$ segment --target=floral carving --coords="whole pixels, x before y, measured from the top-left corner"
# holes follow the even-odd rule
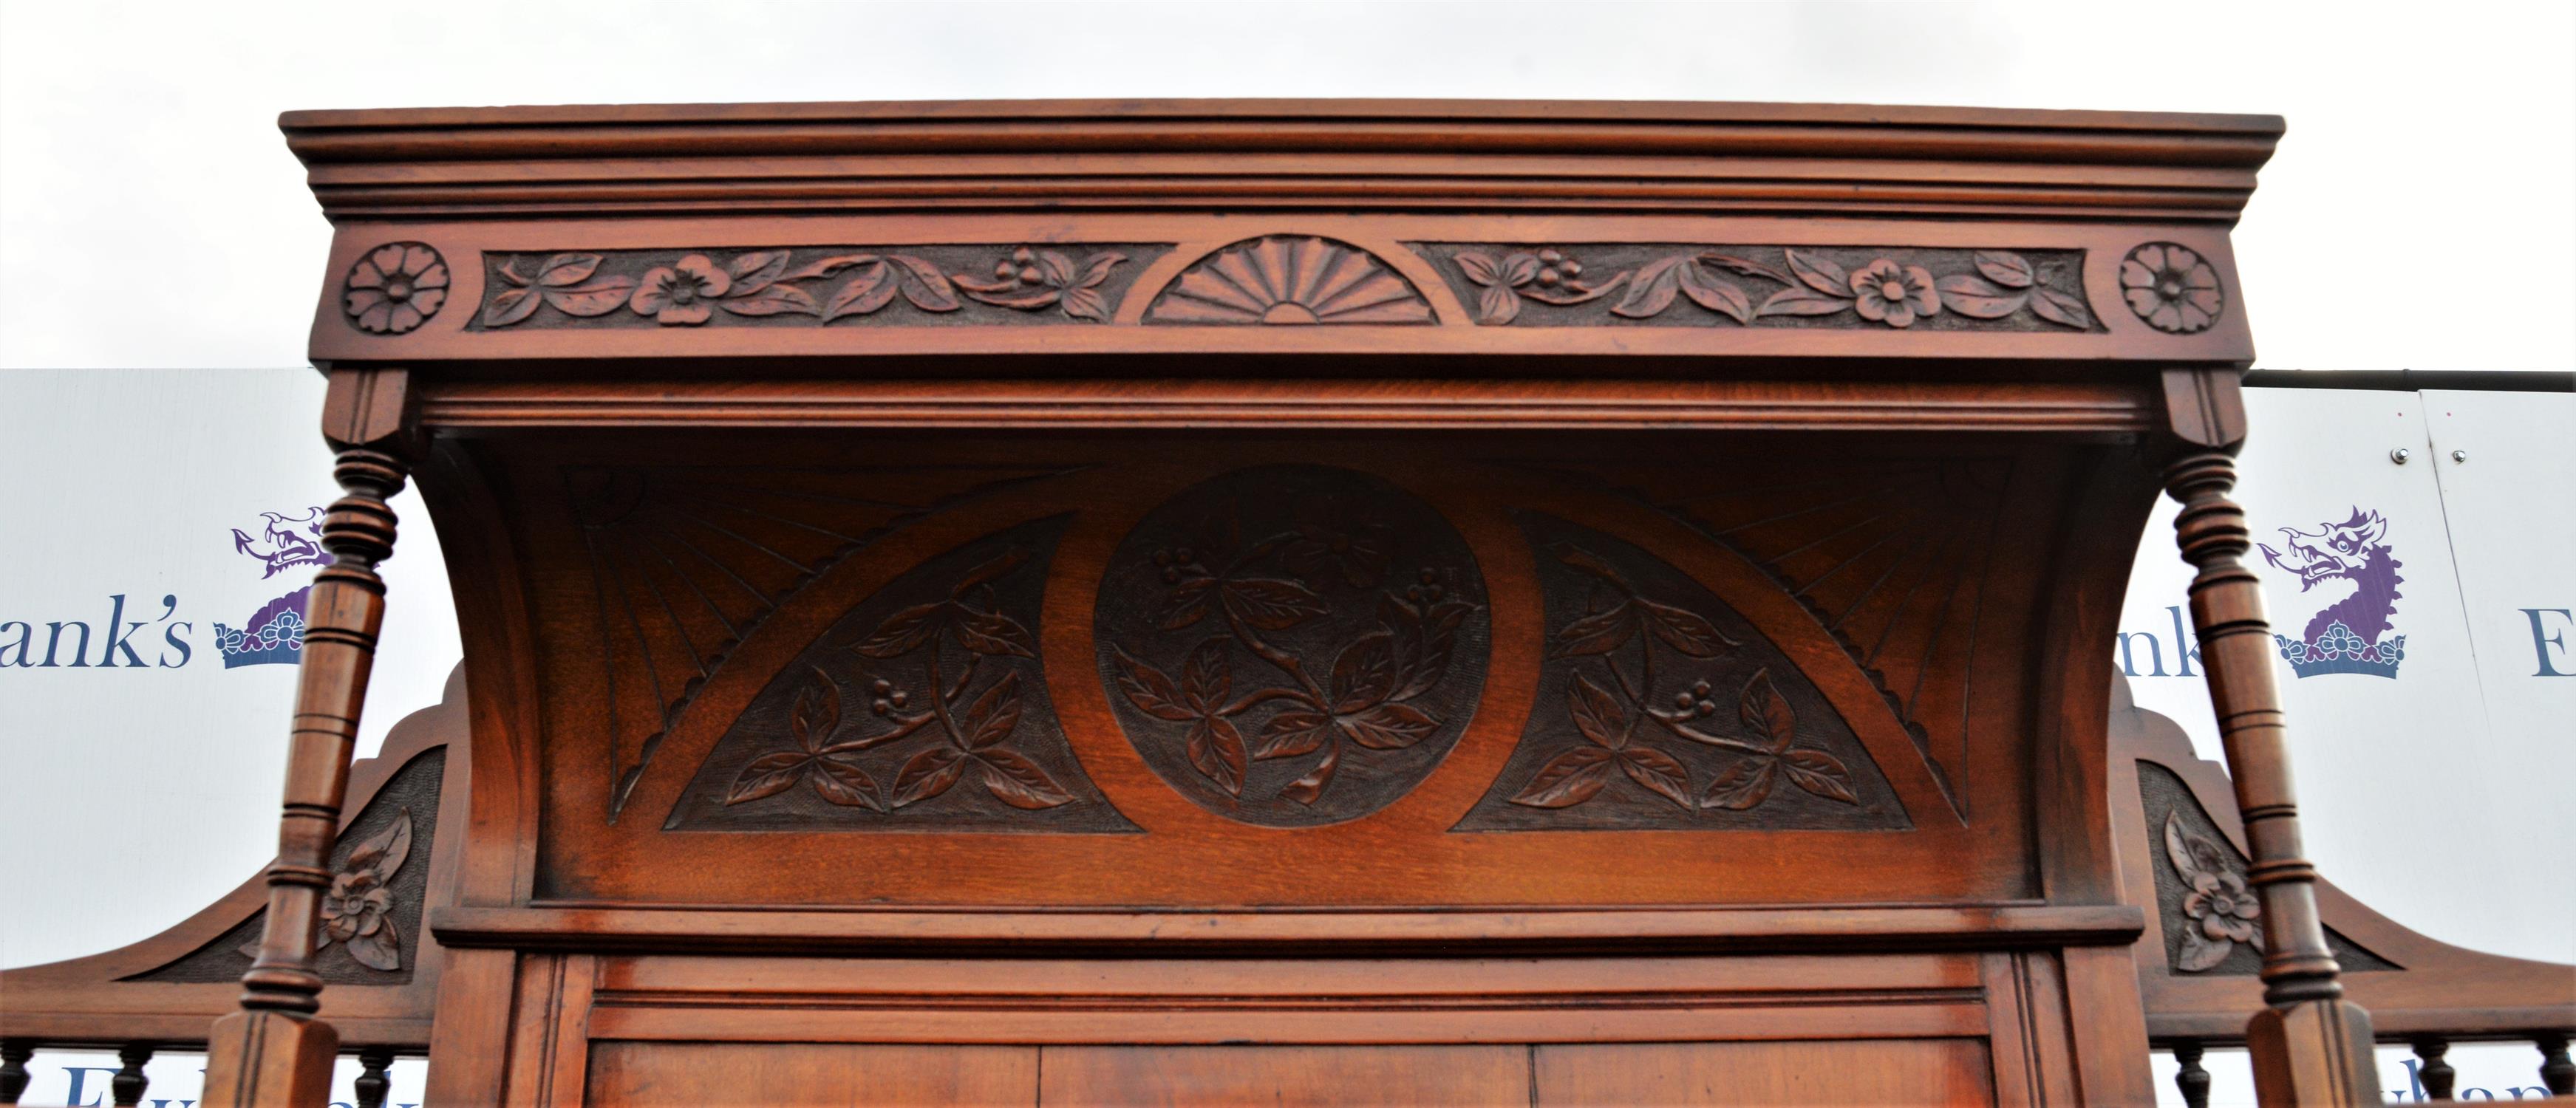
[[[1433,322],[1430,308],[1410,284],[1366,251],[1324,238],[1274,236],[1234,245],[1192,265],[1160,297],[1147,315],[1147,322],[1187,324],[1419,324]]]
[[[983,303],[1033,312],[1054,305],[1067,317],[1107,322],[1110,308],[1098,289],[1115,265],[1125,260],[1125,255],[1114,251],[1091,254],[1078,264],[1066,253],[1023,246],[995,265],[993,281],[984,283],[959,274],[954,279],[970,298]]]
[[[1022,720],[1022,677],[1013,667],[977,686],[986,659],[1035,658],[1035,639],[1026,626],[1001,611],[991,587],[1030,561],[1030,551],[1015,548],[970,568],[942,598],[897,610],[846,649],[871,662],[890,663],[883,672],[869,675],[870,713],[881,722],[873,727],[844,727],[840,683],[814,665],[787,719],[794,749],[761,755],[743,768],[725,792],[725,806],[771,798],[804,782],[831,804],[886,813],[938,797],[972,776],[994,799],[1013,808],[1042,811],[1075,799],[1041,765],[1009,745]],[[881,782],[860,763],[859,753],[925,735],[936,738],[908,757],[889,782]],[[892,663],[918,661],[918,680]]]
[[[322,932],[316,944],[317,952],[336,941],[344,943],[352,958],[371,969],[389,972],[401,969],[401,937],[392,916],[391,883],[409,855],[413,833],[410,808],[403,808],[395,820],[380,832],[355,846],[334,875],[320,905]],[[255,938],[240,948],[245,956],[258,957],[259,940]]]
[[[1867,259],[1851,269],[1820,248],[1777,248],[1778,264],[1759,258],[1774,248],[1645,248],[1659,253],[1596,281],[1584,280],[1585,266],[1568,250],[1473,247],[1454,250],[1449,260],[1475,294],[1478,324],[1504,326],[1520,318],[1524,300],[1560,307],[1607,301],[1610,315],[1628,319],[1655,319],[1683,299],[1744,326],[1766,318],[1841,317],[1842,324],[1908,328],[1947,311],[1970,320],[2006,320],[2026,310],[2031,318],[2062,327],[2089,331],[2095,324],[2080,292],[2062,288],[2075,274],[2007,250],[1848,252]],[[1751,277],[1778,287],[1742,282]],[[1935,275],[1954,264],[1959,271]]]
[[[1115,306],[1103,286],[1127,254],[1117,251],[1092,252],[1076,262],[1072,255],[1051,249],[1020,247],[991,266],[992,280],[947,271],[933,258],[911,251],[823,251],[801,261],[793,249],[741,251],[719,264],[710,253],[689,253],[666,263],[639,264],[599,253],[563,252],[536,259],[511,255],[495,266],[479,322],[486,329],[520,325],[545,305],[573,318],[599,318],[625,311],[665,326],[699,326],[727,315],[746,318],[806,317],[819,324],[876,314],[900,297],[913,308],[936,317],[960,311],[967,300],[1032,313],[1054,306],[1067,319],[1107,323]],[[628,268],[628,273],[603,273],[608,268]]]
[[[2260,952],[2263,948],[2260,904],[2224,848],[2183,826],[2179,812],[2168,812],[2163,831],[2167,857],[2175,871],[2189,887],[2181,905],[2185,923],[2174,966],[2184,972],[2203,972],[2220,964],[2239,941]]]
[[[408,242],[379,246],[354,263],[344,282],[343,305],[346,315],[362,330],[382,334],[403,334],[418,327],[441,308],[449,292],[450,272],[436,250],[422,243]]]
[[[1104,587],[1137,590],[1103,606],[1119,610],[1103,627],[1102,670],[1113,697],[1131,709],[1129,736],[1182,791],[1231,815],[1292,826],[1350,817],[1391,801],[1433,764],[1462,727],[1481,668],[1485,628],[1481,584],[1453,532],[1424,519],[1387,514],[1407,502],[1334,471],[1298,467],[1291,482],[1231,481],[1240,497],[1215,501],[1193,529],[1166,530],[1151,516],[1118,554],[1131,562]]]
[[[1755,671],[1735,697],[1740,736],[1714,734],[1703,721],[1719,712],[1712,683],[1702,677],[1670,695],[1668,707],[1658,685],[1657,647],[1680,656],[1662,667],[1665,675],[1684,671],[1695,662],[1723,657],[1740,645],[1703,616],[1641,595],[1618,569],[1584,549],[1568,546],[1559,560],[1602,582],[1584,616],[1558,629],[1551,640],[1551,657],[1595,658],[1605,683],[1578,668],[1566,681],[1565,708],[1586,743],[1560,753],[1540,767],[1509,801],[1532,808],[1565,808],[1592,800],[1609,782],[1611,768],[1682,809],[1750,810],[1769,798],[1781,777],[1812,794],[1846,804],[1858,804],[1849,769],[1826,751],[1797,748],[1797,714],[1774,686],[1767,667]],[[1646,726],[1664,741],[1686,741],[1739,755],[1698,791],[1684,763],[1644,742]],[[1631,642],[1636,644],[1633,667],[1620,653]]]
[[[2119,278],[2124,298],[2134,313],[2155,329],[2176,334],[2197,333],[2213,325],[2223,312],[2224,298],[2215,269],[2195,252],[2173,243],[2148,243],[2133,249],[2121,263]]]

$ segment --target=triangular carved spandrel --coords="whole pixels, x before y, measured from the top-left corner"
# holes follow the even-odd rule
[[[682,831],[845,831],[849,830],[1135,832],[1097,789],[1074,757],[1048,695],[1036,641],[1047,568],[1070,515],[1015,526],[933,557],[910,569],[855,606],[773,677],[719,740],[668,818],[666,829]]]
[[[1530,543],[1546,599],[1548,640],[1537,702],[1520,741],[1489,794],[1456,826],[1459,831],[1578,830],[1905,830],[1913,824],[1864,746],[1827,699],[1762,632],[1689,575],[1630,543],[1548,516],[1521,512],[1517,520]]]
[[[2154,878],[2169,964],[2176,973],[2249,976],[2259,974],[2262,960],[2260,906],[2246,879],[2247,860],[2216,825],[2176,774],[2155,762],[2137,762],[2140,795],[2152,850],[2148,863]],[[2330,927],[2326,929],[2327,946],[2344,972],[2388,971],[2403,968],[2358,945]]]
[[[573,467],[563,473],[590,569],[614,781],[608,809],[612,823],[671,727],[739,647],[775,610],[828,569],[904,526],[950,506],[1059,471],[1012,466],[924,466],[886,469],[695,466],[691,467]]]

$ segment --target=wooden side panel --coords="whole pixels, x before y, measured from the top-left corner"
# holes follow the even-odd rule
[[[758,1104],[782,1108],[918,1105],[1029,1105],[1037,1099],[1037,1047],[808,1044],[730,1044],[603,1042],[590,1055],[587,1104],[607,1108],[689,1108],[725,1104]]]
[[[1535,1050],[1531,1102],[1538,1105],[1927,1105],[1995,1104],[1987,1044],[1974,1038],[1912,1040],[1619,1044],[1547,1046]]]
[[[1071,1047],[1046,1049],[1038,1102],[1045,1105],[1275,1105],[1284,1108],[1364,1104],[1428,1106],[1519,1105],[1530,1103],[1529,1050],[1518,1046],[1386,1046],[1218,1047],[1177,1048]]]

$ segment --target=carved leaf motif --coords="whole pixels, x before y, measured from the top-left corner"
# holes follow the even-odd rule
[[[1407,748],[1420,742],[1435,732],[1441,724],[1439,720],[1409,705],[1398,703],[1384,703],[1354,715],[1337,716],[1336,722],[1342,731],[1363,747],[1382,750]]]
[[[1246,752],[1241,734],[1231,721],[1221,717],[1204,716],[1195,718],[1187,738],[1187,756],[1193,765],[1231,795],[1240,797],[1246,770]]]
[[[381,883],[388,880],[407,858],[412,838],[412,827],[408,809],[404,809],[402,815],[381,831],[354,847],[341,871],[346,872],[372,871]]]
[[[1630,282],[1629,291],[1610,311],[1614,314],[1631,318],[1647,318],[1658,314],[1670,306],[1678,290],[1680,278],[1677,269],[1689,258],[1676,255],[1655,260],[1639,268]]]
[[[1085,260],[1079,273],[1075,275],[1071,283],[1076,289],[1088,289],[1105,281],[1113,267],[1126,259],[1126,255],[1115,250],[1092,255]]]
[[[2090,315],[2079,298],[2052,288],[2039,287],[2029,304],[2034,314],[2050,322],[2084,330],[2091,326]]]
[[[559,253],[549,257],[539,266],[537,284],[557,288],[573,286],[589,279],[603,262],[603,256],[595,253]]]
[[[881,812],[883,807],[877,796],[877,786],[873,779],[855,764],[830,754],[816,759],[808,776],[818,794],[831,803],[847,807],[862,807]]]
[[[1176,630],[1195,624],[1207,614],[1207,600],[1216,581],[1212,578],[1202,578],[1184,581],[1166,598],[1164,614],[1156,621],[1161,630]]]
[[[790,254],[787,250],[745,252],[727,264],[727,273],[732,282],[732,296],[745,297],[759,293],[779,280],[785,271]]]
[[[751,295],[728,297],[719,301],[721,308],[738,315],[765,316],[787,313],[821,315],[824,309],[810,293],[799,287],[787,284],[772,284]]]
[[[1766,667],[1758,671],[1747,683],[1739,698],[1739,717],[1745,728],[1775,752],[1786,751],[1795,739],[1795,718],[1793,708],[1778,694]]]
[[[1935,282],[1943,304],[1952,310],[1975,318],[1990,319],[2007,316],[2020,309],[2027,298],[2024,294],[2012,293],[1976,276],[1962,274],[1941,277]]]
[[[885,257],[898,267],[899,284],[906,299],[921,310],[935,312],[955,311],[961,307],[949,278],[934,265],[920,258],[902,254],[890,254]]]
[[[943,602],[931,602],[903,609],[888,617],[870,636],[850,648],[865,656],[880,659],[897,657],[919,648],[938,631],[940,614],[949,606]]]
[[[908,761],[900,771],[895,782],[892,803],[896,809],[941,795],[957,783],[969,761],[968,756],[952,747],[936,746],[924,750]]]
[[[800,687],[792,707],[789,722],[790,731],[800,748],[809,753],[817,751],[837,728],[841,712],[840,697],[837,684],[818,667],[813,669],[812,679]]]
[[[1850,301],[1822,295],[1804,287],[1790,286],[1770,295],[1756,310],[1756,316],[1797,315],[1804,316],[1833,314],[1851,307]]]
[[[1362,636],[1344,649],[1336,660],[1331,676],[1333,711],[1340,713],[1356,712],[1385,700],[1394,692],[1398,677],[1394,639],[1391,633],[1381,631]]]
[[[1726,315],[1741,323],[1750,323],[1754,317],[1754,308],[1744,290],[1733,283],[1710,276],[1694,261],[1677,267],[1681,290],[1703,308]]]
[[[1639,745],[1629,747],[1618,755],[1619,764],[1628,777],[1687,810],[1692,807],[1687,769],[1676,759],[1661,751]]]
[[[990,687],[967,708],[961,721],[968,750],[983,752],[1007,739],[1020,721],[1022,710],[1019,672],[1013,671]]]
[[[1550,657],[1605,654],[1622,645],[1637,632],[1639,620],[1632,602],[1624,601],[1608,609],[1578,619],[1558,632]]]
[[[1763,277],[1785,285],[1795,285],[1799,283],[1793,276],[1767,264],[1737,256],[1717,253],[1707,253],[1700,256],[1707,263],[1721,266],[1739,274]]]
[[[1792,272],[1809,287],[1832,298],[1847,299],[1852,295],[1849,275],[1841,266],[1828,258],[1787,249],[1784,254]]]
[[[1245,578],[1225,581],[1219,588],[1222,601],[1235,617],[1258,629],[1275,631],[1287,629],[1324,613],[1326,609],[1320,596],[1303,584],[1292,580],[1264,578]]]
[[[497,294],[486,306],[480,319],[485,327],[507,326],[525,319],[542,303],[534,289],[526,287],[514,287]]]
[[[1067,804],[1074,798],[1035,763],[1015,752],[1004,748],[995,748],[979,752],[983,782],[992,795],[1011,806],[1027,810],[1041,810]]]
[[[1252,755],[1257,759],[1288,757],[1309,753],[1322,746],[1329,735],[1332,719],[1322,713],[1294,709],[1277,713],[1264,725],[1259,745]]]
[[[2017,289],[2028,288],[2034,284],[2036,275],[2030,263],[2018,254],[2002,251],[1978,251],[1973,256],[1974,265],[1988,279],[2001,286]]]
[[[2175,959],[2175,968],[2185,972],[2202,972],[2219,965],[2232,950],[2233,941],[2221,939],[2214,940],[2204,935],[2196,924],[2186,923],[2182,930],[2182,946]]]
[[[1109,316],[1107,302],[1094,288],[1081,287],[1065,290],[1062,295],[1063,312],[1069,317],[1106,322]]]
[[[2182,825],[2177,812],[2170,812],[2163,831],[2168,857],[2178,874],[2186,884],[2194,883],[2204,874],[2228,872],[2232,867],[2225,855],[2215,843],[2190,832]]]
[[[613,276],[573,288],[547,288],[540,290],[545,302],[570,315],[581,317],[595,317],[613,312],[628,302],[639,283],[635,277]]]
[[[1200,715],[1188,702],[1169,677],[1151,665],[1135,658],[1122,648],[1112,645],[1117,668],[1116,680],[1118,687],[1139,710],[1161,719],[1177,722],[1196,720]]]
[[[1033,637],[1027,628],[1009,617],[998,612],[961,608],[954,627],[960,645],[976,653],[991,656],[1035,657]]]
[[[826,322],[845,316],[874,313],[890,302],[896,290],[889,269],[882,261],[876,261],[860,270],[834,292],[824,304],[820,319]]]
[[[1399,670],[1411,674],[1389,699],[1408,700],[1430,691],[1445,677],[1453,654],[1457,630],[1474,610],[1474,605],[1451,601],[1433,605],[1418,623],[1389,621],[1398,630]]]
[[[1615,750],[1626,745],[1629,727],[1626,712],[1612,693],[1581,674],[1576,674],[1568,686],[1569,711],[1579,731],[1590,741],[1600,747]]]
[[[1740,644],[1721,631],[1707,618],[1681,608],[1641,598],[1634,601],[1647,613],[1645,623],[1658,639],[1691,657],[1710,658],[1721,656],[1730,648]]]
[[[743,769],[728,789],[724,803],[729,806],[776,795],[795,785],[802,775],[809,756],[801,752],[778,752],[758,757]]]
[[[1184,665],[1180,693],[1185,704],[1194,711],[1202,714],[1211,713],[1227,699],[1231,691],[1231,673],[1226,638],[1210,638],[1195,649]]]
[[[1508,286],[1489,284],[1479,293],[1478,308],[1478,322],[1488,325],[1505,325],[1516,319],[1521,307],[1521,297]]]
[[[1459,251],[1453,259],[1465,276],[1473,283],[1480,286],[1493,287],[1504,283],[1496,262],[1491,256],[1477,251]]]
[[[1809,793],[1849,804],[1858,804],[1857,798],[1849,784],[1850,776],[1848,769],[1838,760],[1823,752],[1814,750],[1792,750],[1782,756],[1782,763],[1792,783]]]
[[[1337,772],[1340,750],[1337,746],[1327,749],[1325,756],[1310,772],[1282,789],[1282,796],[1298,803],[1312,805],[1318,800]]]
[[[834,255],[812,260],[777,278],[782,281],[798,281],[827,276],[850,266],[879,261],[876,255],[863,253],[859,254]]]
[[[1598,793],[1606,785],[1611,764],[1618,756],[1613,751],[1599,746],[1577,746],[1562,753],[1543,766],[1526,787],[1510,799],[1511,803],[1540,808],[1563,808],[1584,802]]]
[[[1748,757],[1735,762],[1719,774],[1700,800],[1700,807],[1745,810],[1757,806],[1770,795],[1777,778],[1777,759],[1765,757]]]

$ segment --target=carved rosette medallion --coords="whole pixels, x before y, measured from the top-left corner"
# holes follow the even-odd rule
[[[1154,324],[1283,325],[1344,324],[1430,324],[1434,314],[1416,289],[1382,260],[1357,247],[1325,238],[1301,236],[1273,236],[1231,245],[1190,266],[1156,299],[1145,320]]]
[[[1377,478],[1334,467],[1279,466],[1240,470],[1191,487],[1155,509],[1121,542],[1102,581],[1095,626],[1101,676],[1123,731],[1146,762],[1171,786],[1204,808],[1243,822],[1279,827],[1317,826],[1367,815],[1397,800],[1431,773],[1464,731],[1484,681],[1491,635],[1484,582],[1465,542],[1429,504]]]
[[[675,830],[911,830],[1115,832],[1135,830],[1095,788],[1073,756],[1047,695],[1035,634],[1047,564],[1068,517],[1058,516],[996,534],[925,560],[858,604],[768,681],[707,757],[665,826]]]
[[[1525,513],[1519,520],[1534,550],[1547,606],[1548,641],[1538,697],[1522,738],[1489,794],[1458,823],[1461,831],[1579,830],[1908,829],[1912,823],[1868,753],[1829,702],[1762,633],[1689,576],[1635,546],[1551,517]]]
[[[1478,325],[1575,326],[1634,325],[2098,332],[2082,283],[2083,251],[1930,248],[1659,244],[1520,245],[1516,244],[1409,244],[1435,262],[1462,300],[1473,305]]]
[[[2156,242],[2135,247],[2123,260],[2118,274],[2123,296],[2132,311],[2156,330],[2187,335],[2208,329],[2222,316],[2226,301],[2213,265],[2192,250],[2174,243]]]
[[[355,261],[344,279],[342,298],[343,313],[352,326],[371,334],[399,335],[414,330],[436,314],[448,296],[451,275],[443,259],[434,248],[419,242],[398,242],[377,247]]]

